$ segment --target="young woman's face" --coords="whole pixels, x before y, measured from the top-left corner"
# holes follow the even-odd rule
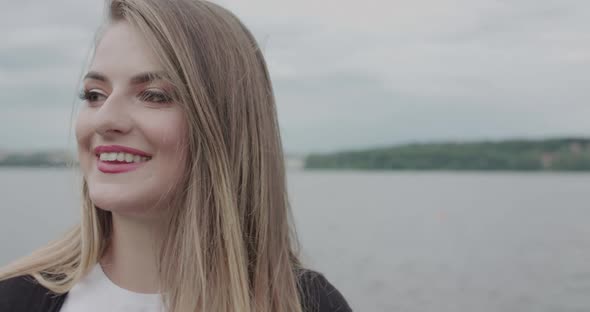
[[[97,207],[115,212],[133,214],[145,214],[168,204],[185,167],[187,130],[182,108],[170,100],[172,86],[157,77],[162,75],[162,69],[155,56],[139,33],[126,22],[118,22],[109,27],[97,46],[93,61],[83,83],[85,99],[76,123],[76,134],[80,166],[89,189],[90,198]]]

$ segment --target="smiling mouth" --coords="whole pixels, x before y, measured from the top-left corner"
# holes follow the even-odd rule
[[[153,158],[149,157],[123,153],[102,153],[96,156],[97,162],[97,169],[103,173],[112,174],[116,174],[123,173],[135,170],[141,167]]]

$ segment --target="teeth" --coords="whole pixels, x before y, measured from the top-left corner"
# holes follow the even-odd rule
[[[126,153],[101,153],[98,158],[102,161],[117,161],[131,163],[136,162],[134,163],[144,162],[152,158],[147,157],[144,157],[137,155]]]

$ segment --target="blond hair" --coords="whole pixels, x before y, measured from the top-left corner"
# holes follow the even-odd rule
[[[162,296],[170,312],[200,311],[240,311],[273,312],[302,311],[298,290],[299,263],[286,186],[285,167],[272,86],[263,56],[253,36],[233,13],[213,3],[195,0],[109,0],[107,4],[109,21],[105,25],[117,22],[127,22],[142,34],[160,61],[175,88],[175,99],[186,111],[188,127],[187,170],[175,197],[176,204],[169,214],[169,225],[158,260]],[[112,223],[110,212],[96,208],[89,197],[87,184],[83,181],[82,190],[83,197],[81,222],[60,239],[5,268],[0,274],[0,279],[30,274],[41,284],[56,293],[67,293],[101,258],[108,246]]]

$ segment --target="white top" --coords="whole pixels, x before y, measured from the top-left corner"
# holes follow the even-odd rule
[[[163,306],[160,294],[151,294],[139,293],[124,289],[113,283],[105,274],[100,264],[96,264],[94,268],[84,277],[70,290],[60,311],[61,312],[102,312],[106,311],[113,312],[164,312]]]

